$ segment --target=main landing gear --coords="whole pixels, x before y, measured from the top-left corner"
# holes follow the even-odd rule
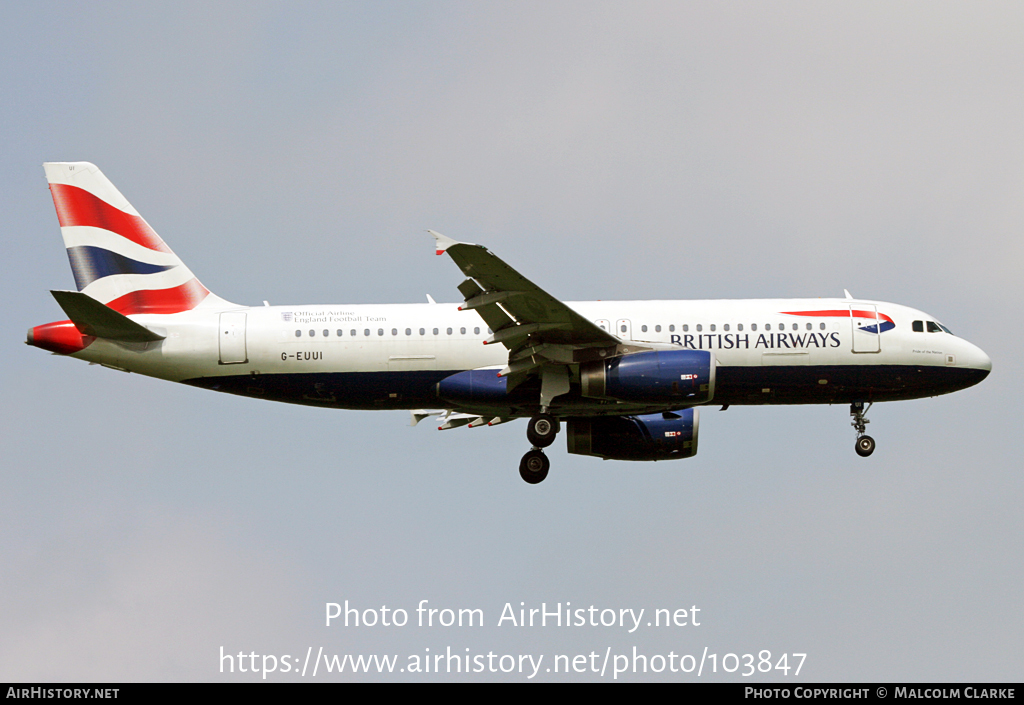
[[[863,402],[852,402],[850,409],[850,413],[853,418],[851,425],[856,429],[858,435],[855,446],[856,453],[862,457],[868,457],[875,451],[876,444],[873,438],[865,434],[866,426],[870,421],[866,418],[866,414],[872,404],[870,403],[865,407]]]
[[[538,484],[547,477],[550,467],[550,461],[544,453],[542,449],[552,444],[559,430],[559,422],[546,412],[530,418],[527,430],[527,436],[533,448],[523,456],[520,465],[520,474],[524,481],[530,484]]]

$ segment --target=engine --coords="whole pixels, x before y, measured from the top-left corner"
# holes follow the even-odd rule
[[[574,418],[567,422],[567,447],[569,453],[601,457],[607,459],[640,461],[678,459],[693,457],[697,451],[699,423],[699,410],[690,408],[681,411],[619,417]]]
[[[442,380],[437,384],[437,393],[440,398],[455,403],[493,403],[506,401],[507,395],[507,378],[497,376],[497,369],[485,369],[483,370],[470,370],[454,374]]]
[[[613,399],[636,402],[662,402],[673,405],[704,404],[714,397],[716,363],[711,351],[695,350],[669,350],[637,353],[611,359],[586,363],[580,367],[581,391],[584,397]]]

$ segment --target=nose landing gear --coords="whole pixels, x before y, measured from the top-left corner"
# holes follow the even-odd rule
[[[533,448],[523,456],[520,465],[520,474],[524,481],[530,484],[536,484],[542,481],[547,477],[550,467],[550,461],[541,449],[552,445],[559,430],[559,421],[546,412],[530,418],[527,430],[527,437]]]
[[[866,424],[871,423],[866,417],[867,411],[871,408],[871,402],[865,407],[864,402],[853,402],[850,407],[850,413],[853,418],[851,425],[854,427],[858,435],[855,446],[855,450],[858,455],[862,457],[868,457],[874,452],[876,445],[874,439],[866,434]]]

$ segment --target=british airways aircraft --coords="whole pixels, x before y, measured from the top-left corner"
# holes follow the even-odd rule
[[[560,302],[482,246],[456,241],[432,231],[438,256],[447,253],[467,278],[458,286],[465,303],[449,304],[246,306],[230,303],[208,291],[95,165],[81,162],[44,165],[78,291],[51,291],[68,319],[30,328],[27,344],[112,368],[243,396],[330,408],[411,410],[413,423],[438,415],[441,429],[496,424],[527,417],[527,437],[532,447],[519,464],[522,478],[533,485],[546,478],[551,464],[544,452],[565,424],[568,452],[608,459],[646,461],[688,458],[697,453],[700,406],[758,404],[850,404],[858,455],[870,456],[876,444],[865,432],[871,403],[934,396],[976,385],[991,372],[987,354],[924,312],[892,303],[852,298],[748,300]]]

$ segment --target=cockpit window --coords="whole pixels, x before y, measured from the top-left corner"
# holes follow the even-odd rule
[[[927,330],[929,333],[936,332],[942,332],[942,328],[936,323],[932,321],[927,321]]]
[[[912,324],[912,328],[913,332],[924,332],[924,325],[923,321],[919,320],[915,320]]]
[[[939,327],[945,332],[951,335],[954,335],[950,329],[944,325],[940,323],[938,323]]]

